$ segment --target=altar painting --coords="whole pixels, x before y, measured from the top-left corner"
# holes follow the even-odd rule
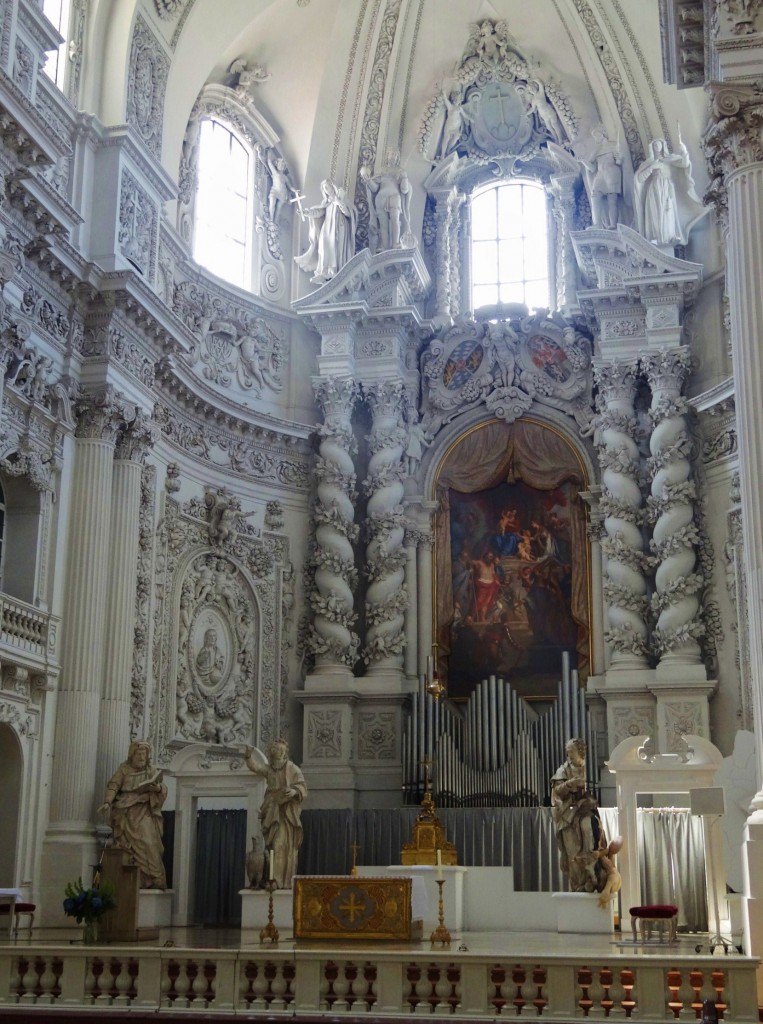
[[[449,694],[467,696],[480,680],[493,673],[516,685],[523,680],[540,696],[553,691],[555,679],[559,679],[562,651],[571,651],[574,660],[578,629],[572,615],[572,563],[570,507],[577,490],[569,481],[550,491],[541,491],[520,481],[472,494],[449,491],[453,611],[450,630]]]

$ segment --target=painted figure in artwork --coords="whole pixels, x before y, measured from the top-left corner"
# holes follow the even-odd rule
[[[113,845],[129,853],[140,870],[140,884],[142,888],[166,889],[166,877],[163,862],[163,822],[161,809],[167,797],[167,788],[162,781],[162,773],[150,765],[150,745],[141,741],[134,741],[129,745],[127,760],[120,765],[107,784],[104,801],[98,809],[99,814],[108,815],[113,834]]]

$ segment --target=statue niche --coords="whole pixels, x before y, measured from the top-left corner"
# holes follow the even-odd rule
[[[250,741],[252,729],[257,643],[259,617],[253,594],[238,566],[229,557],[207,553],[196,556],[187,567],[180,586],[178,625],[178,671],[176,685],[176,734],[186,739],[230,745]]]

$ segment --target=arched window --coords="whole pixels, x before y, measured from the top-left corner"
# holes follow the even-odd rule
[[[194,240],[193,250],[196,261],[223,279],[238,286],[249,287],[251,277],[251,198],[253,191],[253,152],[226,125],[214,118],[201,121],[198,157],[198,186],[196,196]]]
[[[50,77],[59,89],[63,90],[67,62],[68,34],[71,4],[71,0],[43,0],[43,12],[47,18],[65,39],[56,50],[49,52],[43,71]]]
[[[471,202],[471,257],[472,309],[499,303],[521,302],[531,308],[550,306],[549,231],[546,194],[543,186],[534,181],[518,179],[490,187],[475,194]]]

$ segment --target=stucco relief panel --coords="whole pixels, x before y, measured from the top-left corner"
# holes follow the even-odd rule
[[[280,733],[285,707],[285,657],[288,644],[276,613],[281,601],[280,576],[290,568],[287,538],[264,536],[243,521],[214,543],[210,538],[209,510],[202,499],[194,499],[182,506],[168,497],[159,536],[155,588],[153,675],[159,682],[153,706],[151,736],[163,760],[170,759],[180,743],[201,742],[226,746],[248,743],[261,746]]]

